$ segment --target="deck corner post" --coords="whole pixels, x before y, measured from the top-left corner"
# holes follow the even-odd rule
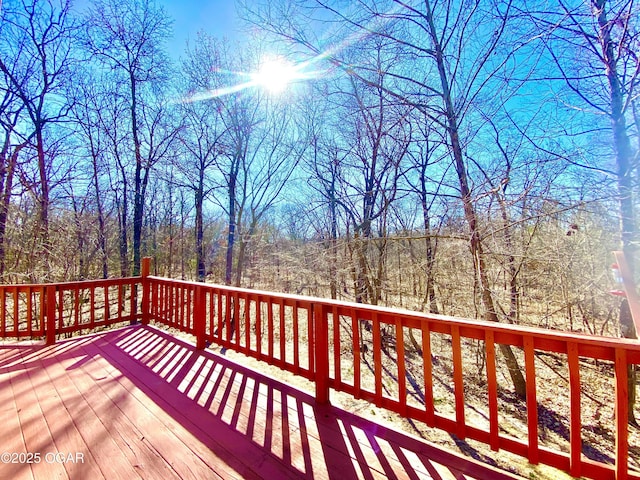
[[[148,325],[150,320],[150,306],[149,302],[150,296],[150,282],[149,277],[150,269],[150,265],[151,257],[145,257],[142,259],[141,270],[142,296],[141,305],[141,316],[142,314],[141,323],[144,325]]]
[[[614,374],[615,384],[615,437],[615,476],[616,480],[625,480],[629,478],[628,471],[629,439],[628,429],[629,411],[628,396],[629,398],[628,383],[628,364],[626,352],[623,348],[615,348]]]
[[[313,317],[315,344],[314,348],[315,352],[315,364],[316,370],[315,374],[316,396],[316,402],[319,404],[328,404],[330,400],[329,356],[328,326],[327,315],[327,310],[320,304],[315,303],[313,307]]]
[[[55,323],[56,305],[56,289],[55,285],[46,285],[46,291],[45,317],[46,319],[46,344],[50,346],[55,344],[56,340],[56,327]]]
[[[204,350],[206,347],[206,318],[205,320],[206,312],[206,298],[202,286],[198,285],[195,289],[194,307],[193,314],[194,328],[196,336],[196,350]]]

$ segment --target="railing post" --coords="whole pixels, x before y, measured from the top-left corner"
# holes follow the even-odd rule
[[[315,343],[314,347],[315,353],[315,368],[316,402],[320,404],[328,404],[330,399],[329,370],[328,322],[327,320],[326,310],[321,304],[314,304],[313,310],[314,334]]]
[[[47,285],[45,292],[46,292],[45,317],[46,319],[46,345],[54,345],[56,341],[56,327],[55,323],[56,307],[56,301],[55,297],[56,293],[56,289],[55,285]]]
[[[196,336],[196,347],[199,351],[205,349],[206,345],[206,296],[203,291],[202,287],[199,285],[195,287],[194,309],[193,313],[194,317],[194,328]]]
[[[142,289],[141,312],[142,315],[141,322],[144,325],[148,325],[150,320],[150,282],[148,278],[150,271],[150,265],[151,257],[143,257],[141,265]]]
[[[615,348],[615,361],[614,365],[615,379],[615,462],[616,480],[626,480],[628,477],[628,470],[629,438],[628,431],[629,409],[628,370],[628,365],[626,351],[621,348]]]

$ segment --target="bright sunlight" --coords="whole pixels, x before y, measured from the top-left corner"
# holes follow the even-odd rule
[[[252,78],[256,85],[260,86],[272,94],[278,94],[284,91],[289,84],[302,77],[294,65],[281,58],[268,59],[263,61],[259,69],[256,73],[252,74]]]
[[[251,88],[259,88],[273,95],[278,95],[293,83],[318,78],[327,72],[316,70],[309,70],[309,66],[324,57],[319,56],[311,61],[303,62],[294,64],[281,57],[267,57],[263,59],[257,71],[251,73],[247,72],[226,72],[245,80],[245,81],[194,94],[180,100],[183,104],[225,96]]]

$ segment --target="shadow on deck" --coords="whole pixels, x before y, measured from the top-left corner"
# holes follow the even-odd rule
[[[8,462],[4,453],[0,467],[0,478],[89,478],[210,479],[253,478],[376,479],[380,478],[435,479],[511,479],[518,478],[331,406],[317,405],[313,396],[208,351],[198,351],[190,344],[151,327],[134,326],[62,341],[51,347],[27,343],[0,343],[0,436],[3,440],[3,452],[14,453],[16,463]],[[26,456],[39,453],[40,462]]]

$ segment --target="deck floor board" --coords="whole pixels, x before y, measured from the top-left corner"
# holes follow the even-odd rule
[[[3,452],[12,453],[26,452],[27,451],[20,422],[19,414],[15,399],[16,395],[13,385],[14,382],[19,383],[14,378],[20,375],[20,371],[10,371],[0,376],[0,408],[2,423]],[[6,472],[6,478],[22,478],[30,480],[34,479],[30,466],[17,463],[10,463],[4,464],[0,463],[0,468],[4,468]],[[3,355],[3,358],[20,358],[19,351],[16,350],[16,355]]]
[[[61,341],[49,347],[34,342],[0,343],[0,435],[5,453],[82,453],[85,463],[42,462],[29,465],[0,462],[0,477],[32,480],[101,478],[131,480],[141,479],[357,479],[490,479],[503,480],[519,478],[331,406],[316,405],[313,396],[260,373],[255,372],[210,351],[197,351],[194,346],[153,328],[138,325]]]

